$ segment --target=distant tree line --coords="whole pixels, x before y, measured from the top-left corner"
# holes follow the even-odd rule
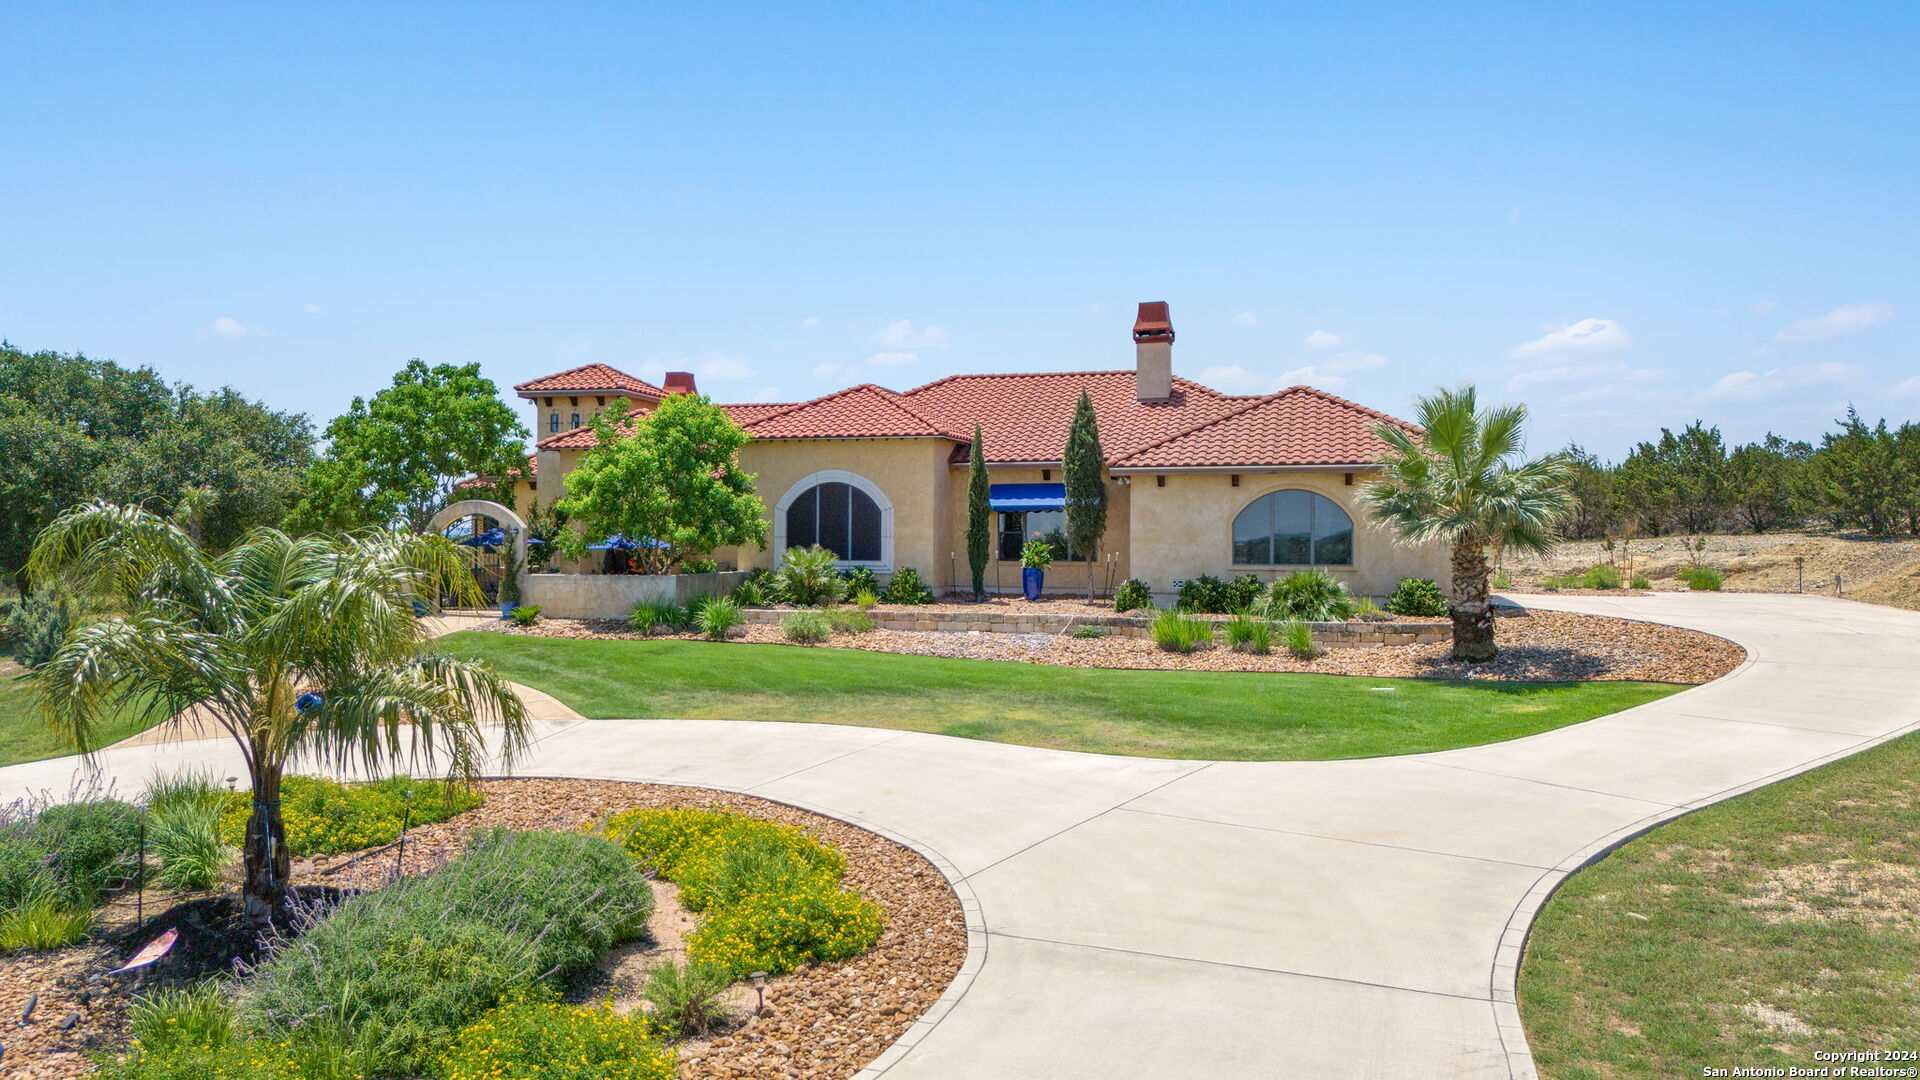
[[[1814,523],[1881,536],[1900,534],[1920,535],[1920,424],[1907,422],[1894,429],[1883,419],[1871,425],[1852,408],[1817,445],[1771,435],[1757,442],[1728,447],[1717,428],[1698,421],[1676,432],[1663,428],[1657,440],[1638,443],[1619,463],[1605,463],[1577,445],[1567,449],[1577,507],[1566,522],[1566,534],[1582,539],[1737,531],[1756,533]]]

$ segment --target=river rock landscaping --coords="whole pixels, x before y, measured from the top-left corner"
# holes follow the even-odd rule
[[[295,859],[292,879],[304,898],[336,902],[345,897],[383,898],[397,879],[415,894],[449,892],[449,910],[461,911],[458,881],[441,886],[435,873],[495,856],[503,841],[534,846],[624,843],[647,874],[648,903],[621,907],[644,916],[646,932],[608,951],[597,943],[621,936],[618,913],[566,937],[598,952],[597,961],[571,948],[558,1001],[535,998],[493,1009],[418,1073],[465,1077],[523,1068],[511,1049],[536,1043],[571,1047],[636,1048],[630,1068],[607,1076],[675,1076],[697,1080],[760,1078],[822,1080],[849,1077],[889,1045],[944,992],[966,957],[966,928],[959,902],[938,870],[912,850],[837,820],[760,799],[704,789],[582,780],[494,780],[478,784],[479,805],[438,822],[408,829],[402,843]],[[284,970],[324,944],[299,937],[277,957],[253,955],[227,888],[189,892],[148,889],[137,898],[122,892],[94,912],[94,930],[76,946],[0,954],[1,1069],[10,1077],[65,1080],[94,1073],[94,1055],[125,1050],[137,1001],[232,970],[235,957],[258,968],[242,982],[242,995],[271,995],[277,983],[300,987]],[[770,951],[793,927],[767,924],[748,897],[726,896],[711,867],[731,849],[756,848],[764,858],[769,842],[808,874],[827,873],[818,902],[845,916],[818,946]],[[657,967],[701,960],[703,935],[712,956],[735,955],[737,968],[762,963],[773,973],[754,990],[750,971],[726,971],[711,1026],[683,1038],[662,1029],[646,989]],[[176,1064],[189,1072],[133,1073],[183,1077],[198,1068],[236,1077],[299,1077],[288,1043],[254,1040]],[[694,825],[714,842],[699,866],[663,859],[653,841],[628,837],[636,821]],[[171,926],[181,928],[181,941],[164,959],[134,976],[104,974]],[[361,918],[367,929],[333,928],[345,940],[395,920]]]

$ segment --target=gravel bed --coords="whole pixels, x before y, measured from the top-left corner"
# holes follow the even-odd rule
[[[685,1080],[838,1080],[850,1077],[885,1049],[941,996],[966,959],[966,928],[960,904],[940,872],[913,850],[840,821],[762,799],[706,789],[604,781],[532,779],[483,781],[484,805],[445,822],[410,830],[404,852],[395,847],[296,862],[294,881],[350,889],[378,888],[392,880],[397,867],[406,876],[427,871],[460,852],[471,829],[498,825],[516,829],[572,829],[590,826],[632,807],[694,807],[726,809],[802,828],[839,848],[847,860],[846,884],[883,908],[886,923],[876,946],[866,954],[835,964],[811,966],[766,982],[764,1012],[739,1011],[736,1027],[714,1038],[682,1044],[679,1076]],[[38,1080],[70,1080],[94,1071],[83,1051],[124,1046],[128,1038],[125,1010],[133,985],[88,980],[116,965],[129,949],[103,944],[87,944],[67,949],[0,958],[0,1041],[6,1045],[0,1075]],[[41,995],[32,1025],[14,1027],[28,993]],[[66,1013],[82,1014],[69,1031],[57,1026]],[[751,1002],[750,990],[736,999]]]
[[[1218,645],[1185,655],[1163,651],[1146,639],[1114,637],[1087,639],[1047,634],[876,630],[862,634],[836,633],[822,646],[940,657],[1035,663],[1084,668],[1322,673],[1359,676],[1526,681],[1628,680],[1699,684],[1728,673],[1745,660],[1745,650],[1724,639],[1695,631],[1627,619],[1501,607],[1496,622],[1496,640],[1502,652],[1493,662],[1465,665],[1450,660],[1448,643],[1328,649],[1311,660],[1296,659],[1278,648],[1266,657],[1240,653]],[[523,628],[504,623],[483,628],[487,631],[564,638],[644,638],[616,620],[555,620]],[[732,641],[791,645],[776,625],[743,626]],[[696,635],[654,635],[687,639]]]

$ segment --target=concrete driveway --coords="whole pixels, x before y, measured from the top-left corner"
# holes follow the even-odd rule
[[[1667,622],[1724,635],[1749,649],[1749,664],[1716,683],[1585,724],[1492,746],[1405,757],[1346,762],[1217,763],[1111,758],[855,727],[663,720],[583,721],[553,716],[521,774],[646,780],[737,789],[831,813],[907,841],[930,855],[954,881],[975,926],[968,967],[940,1005],[867,1071],[894,1080],[1296,1077],[1533,1077],[1513,1000],[1514,965],[1534,911],[1559,879],[1614,843],[1665,819],[1869,746],[1920,724],[1920,702],[1903,683],[1920,655],[1920,614],[1815,597],[1687,594],[1633,598],[1527,597],[1543,606]],[[155,769],[200,763],[227,770],[235,757],[218,742],[120,748],[101,755],[106,770],[131,786]],[[0,769],[0,792],[67,785],[72,760]]]

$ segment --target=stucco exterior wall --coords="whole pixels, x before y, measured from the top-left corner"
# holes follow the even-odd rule
[[[543,615],[558,618],[624,618],[641,600],[684,605],[699,597],[725,595],[745,581],[745,573],[723,573],[664,575],[557,574],[529,574],[523,579],[522,604],[539,606]]]
[[[1132,476],[1129,527],[1133,575],[1144,579],[1162,599],[1172,594],[1172,581],[1210,573],[1226,579],[1250,572],[1266,580],[1274,580],[1302,567],[1235,565],[1232,560],[1232,522],[1243,508],[1260,496],[1282,489],[1304,489],[1326,496],[1344,509],[1355,521],[1353,565],[1324,567],[1355,594],[1382,597],[1391,593],[1401,577],[1431,577],[1446,590],[1450,581],[1448,552],[1444,545],[1404,546],[1383,528],[1371,523],[1359,500],[1367,474],[1358,473],[1352,486],[1345,485],[1345,471],[1297,471],[1240,474],[1240,486],[1233,487],[1230,473],[1165,473],[1165,487],[1159,486],[1153,473]]]

